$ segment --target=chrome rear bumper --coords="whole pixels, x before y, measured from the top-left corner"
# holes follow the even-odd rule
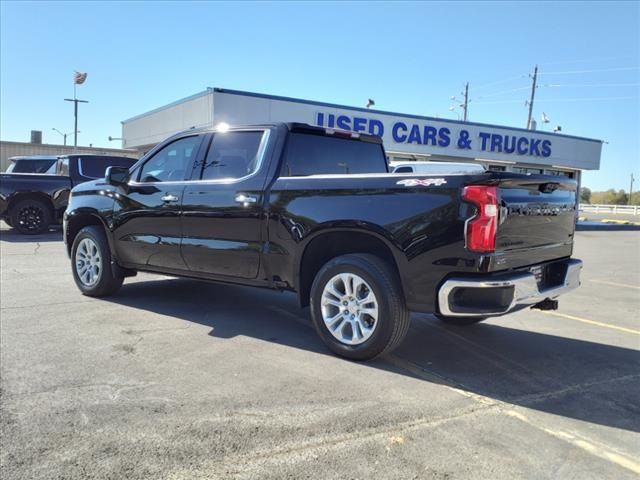
[[[557,297],[576,288],[580,285],[580,271],[582,267],[582,260],[570,259],[564,262],[565,269],[564,280],[549,288],[540,290],[535,275],[531,272],[518,273],[508,276],[501,276],[496,280],[477,278],[450,278],[440,288],[438,294],[439,312],[445,316],[467,317],[478,316],[494,316],[501,315]],[[465,305],[461,305],[455,298],[465,298]]]

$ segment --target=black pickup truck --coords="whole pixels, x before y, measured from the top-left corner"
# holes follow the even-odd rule
[[[106,168],[112,166],[131,167],[137,160],[125,157],[81,154],[77,155],[73,154],[55,157],[41,157],[40,164],[45,160],[55,162],[54,174],[44,173],[25,173],[24,164],[0,174],[0,218],[22,234],[38,234],[47,231],[51,224],[59,223],[65,210],[71,189],[81,183],[104,177]],[[37,163],[29,157],[18,158],[24,163]]]
[[[296,291],[303,306],[309,305],[317,333],[333,352],[352,359],[368,359],[395,349],[408,331],[410,311],[433,313],[444,322],[465,325],[531,306],[543,309],[557,308],[556,297],[578,286],[582,262],[571,258],[576,214],[576,182],[564,178],[481,171],[468,174],[429,175],[389,173],[382,142],[377,137],[298,124],[273,124],[238,128],[192,130],[173,136],[152,150],[130,169],[110,167],[105,178],[74,187],[64,220],[64,235],[77,287],[86,295],[101,296],[115,293],[127,276],[143,271],[214,281]]]

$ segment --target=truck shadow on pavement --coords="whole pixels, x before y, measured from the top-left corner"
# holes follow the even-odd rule
[[[4,226],[0,230],[0,241],[5,241],[13,243],[54,242],[58,242],[62,241],[62,227],[60,226],[51,227],[48,232],[36,235],[25,235],[20,233],[16,230]]]
[[[456,388],[508,403],[588,422],[640,433],[640,354],[632,349],[506,327],[495,323],[485,323],[466,328],[445,326],[429,315],[415,314],[412,318],[412,325],[404,342],[390,357],[367,362],[368,366]],[[229,285],[218,285],[183,279],[169,279],[125,284],[118,294],[106,300],[122,305],[177,318],[211,327],[209,335],[220,338],[244,336],[331,356],[312,328],[308,309],[301,309],[294,294]],[[504,323],[515,323],[503,318]]]

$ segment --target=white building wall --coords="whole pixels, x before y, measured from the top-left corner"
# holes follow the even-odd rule
[[[213,117],[213,90],[208,90],[193,96],[122,122],[122,128],[123,148],[147,149],[165,139],[173,133],[193,127],[201,127],[211,125]]]
[[[368,134],[373,120],[381,123],[384,130],[383,137],[386,151],[413,154],[455,157],[457,159],[484,159],[511,164],[520,164],[552,166],[574,169],[599,169],[602,143],[596,140],[585,139],[543,132],[488,125],[449,121],[440,119],[380,113],[375,110],[367,111],[352,109],[312,102],[300,102],[255,96],[249,96],[221,91],[214,91],[215,123],[223,121],[232,124],[252,124],[266,122],[299,122],[320,125],[318,113],[322,115],[322,126],[333,126],[328,124],[330,114],[336,119],[340,116],[347,117],[349,129],[354,131],[355,119],[359,119],[363,132]],[[483,151],[481,134],[486,134],[519,138],[525,138],[529,141],[549,142],[549,156],[512,153],[505,153],[489,150],[490,141],[487,140]],[[418,130],[422,135],[425,126],[432,127],[438,131],[448,129],[449,143],[447,147],[407,142],[413,125],[418,125]],[[467,132],[471,141],[470,148],[459,148],[458,141],[463,130]],[[408,128],[398,130],[399,136],[406,136],[406,141],[397,141],[398,135],[394,136],[394,126],[400,122]]]
[[[508,165],[540,166],[576,170],[599,169],[602,145],[601,141],[544,132],[490,125],[458,122],[450,120],[399,114],[340,106],[323,103],[220,89],[210,88],[203,92],[158,109],[122,122],[123,147],[146,151],[172,134],[193,127],[211,126],[223,122],[233,125],[240,125],[276,122],[297,122],[378,134],[381,128],[385,149],[394,156],[405,154],[428,156],[444,160],[475,160],[484,163],[502,163]],[[490,148],[490,141],[486,136],[507,138],[510,143],[524,138],[523,145],[535,144],[539,146],[546,145],[547,151],[543,152],[531,149],[526,153],[516,151],[511,153]],[[444,143],[423,140],[425,129],[438,132],[438,139]],[[468,135],[468,148],[459,142],[463,135]],[[416,142],[411,130],[419,133],[421,138]],[[448,142],[440,135],[445,133]]]

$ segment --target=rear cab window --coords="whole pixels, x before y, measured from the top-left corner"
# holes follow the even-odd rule
[[[355,139],[308,133],[290,132],[286,146],[281,176],[304,176],[320,174],[346,174],[387,173],[387,161],[381,144]]]
[[[80,157],[78,160],[78,166],[80,175],[84,177],[96,179],[105,177],[106,169],[111,166],[117,166],[128,167],[132,166],[136,159],[131,159],[123,157],[111,157],[91,156],[89,157]]]
[[[48,172],[51,167],[55,164],[56,160],[54,159],[13,159],[6,172],[21,173],[37,173],[44,174]]]

